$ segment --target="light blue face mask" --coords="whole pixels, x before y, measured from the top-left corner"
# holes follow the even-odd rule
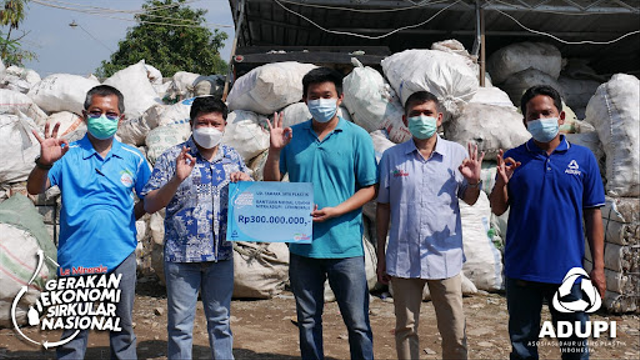
[[[99,117],[88,116],[87,129],[91,135],[97,139],[102,140],[106,140],[111,138],[117,133],[119,119],[112,120],[103,114]]]
[[[422,140],[427,139],[433,136],[437,129],[437,118],[424,115],[420,115],[418,116],[410,117],[407,119],[408,123],[408,128],[412,135],[418,139]]]
[[[527,122],[527,129],[532,135],[535,140],[542,143],[547,143],[555,138],[559,131],[558,118],[543,118]]]
[[[308,108],[314,120],[321,123],[325,123],[331,120],[335,115],[337,111],[337,99],[333,98],[327,99],[322,98],[315,100],[309,100],[307,103]]]

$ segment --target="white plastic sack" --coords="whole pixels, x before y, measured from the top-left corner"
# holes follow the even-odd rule
[[[164,106],[164,111],[156,111],[157,119],[150,118],[149,120],[158,125],[156,126],[161,126],[178,123],[189,123],[190,119],[190,114],[191,106],[195,98],[189,98],[169,106]]]
[[[283,291],[289,279],[289,251],[286,243],[265,243],[243,242],[234,242],[234,281],[233,298],[269,299]]]
[[[25,94],[36,84],[41,81],[41,77],[36,71],[16,66],[11,66],[5,69],[4,75],[1,79],[0,83],[0,87],[20,92]]]
[[[99,82],[81,76],[68,74],[54,74],[46,77],[32,88],[27,95],[41,108],[47,112],[70,111],[80,115],[84,109],[84,104],[87,92],[92,88],[100,84]]]
[[[147,158],[152,167],[154,166],[157,158],[170,147],[177,145],[187,140],[191,134],[191,129],[188,123],[179,123],[177,124],[167,125],[158,127],[150,131],[147,135],[145,141],[147,148]]]
[[[56,261],[56,249],[48,234],[41,215],[37,211],[31,200],[20,194],[16,194],[0,205],[0,328],[13,326],[10,311],[12,304],[23,287],[28,289],[19,301],[16,310],[16,320],[19,325],[26,323],[26,311],[37,301],[46,281],[55,277],[56,268],[50,260]],[[42,265],[36,275],[38,263],[37,251],[42,251],[45,256]]]
[[[549,75],[554,79],[558,79],[561,70],[562,62],[561,52],[554,46],[550,44],[537,42],[523,42],[513,44],[506,46],[491,54],[487,60],[487,69],[491,74],[494,84],[500,84],[508,79],[512,75],[529,68],[538,70]]]
[[[40,153],[40,144],[32,133],[32,130],[38,130],[36,124],[29,118],[23,114],[18,112],[18,115],[12,115],[4,114],[0,115],[0,157],[2,160],[0,163],[0,183],[15,182],[25,181],[34,166],[34,160]]]
[[[479,152],[485,151],[485,160],[495,160],[500,149],[507,150],[518,146],[530,139],[531,135],[524,126],[522,115],[518,112],[504,107],[473,103],[469,103],[463,109],[462,113],[444,125],[445,134],[447,139],[458,143],[466,147],[469,142],[477,144]]]
[[[369,134],[373,142],[374,146],[376,161],[379,163],[384,152],[388,149],[396,145],[396,144],[389,139],[387,134],[385,130],[377,130]]]
[[[436,42],[431,45],[431,50],[436,50],[445,52],[453,54],[460,57],[467,65],[471,71],[475,73],[479,83],[480,79],[480,67],[477,62],[478,58],[472,55],[467,51],[462,43],[455,39],[443,40],[445,41]],[[490,78],[485,78],[487,82],[491,83],[491,79]]]
[[[0,89],[0,114],[16,114],[16,111],[20,111],[33,120],[39,126],[44,125],[47,119],[46,113],[28,96],[19,92],[7,89]]]
[[[508,94],[497,87],[479,87],[474,95],[468,103],[478,103],[490,105],[499,106],[505,107],[515,111],[518,109],[511,100]]]
[[[502,256],[500,252],[494,245],[492,239],[489,235],[491,211],[489,201],[487,195],[481,191],[477,201],[472,207],[460,200],[460,211],[462,223],[462,230],[464,250],[466,261],[463,266],[463,271],[466,277],[479,289],[489,291],[497,291],[504,287],[502,269]]]
[[[165,105],[158,105],[153,106],[145,111],[145,112],[141,117],[133,119],[126,120],[121,123],[118,128],[117,134],[120,138],[120,141],[135,146],[144,145],[147,134],[153,129],[157,127],[160,116],[165,109]]]
[[[166,92],[166,98],[170,100],[182,100],[188,98],[194,97],[193,87],[196,81],[201,75],[189,72],[183,71],[177,71],[174,75]]]
[[[508,94],[512,102],[520,107],[522,95],[530,88],[536,85],[547,85],[553,87],[563,97],[563,88],[553,77],[541,71],[534,69],[528,69],[523,71],[513,74],[501,84],[498,86]]]
[[[364,128],[368,133],[381,129],[386,129],[393,142],[400,143],[412,138],[410,132],[402,122],[404,111],[396,94],[378,71],[370,67],[365,67],[354,59],[356,66],[349,75],[345,77],[343,81],[344,103],[355,123]]]
[[[270,137],[269,132],[265,130],[266,122],[266,118],[252,112],[239,110],[229,113],[222,142],[224,144],[233,147],[241,156],[247,162],[269,148],[270,142]]]
[[[53,129],[56,123],[60,123],[60,127],[58,131],[58,136],[67,139],[70,134],[78,130],[80,130],[86,133],[86,125],[83,118],[72,112],[67,111],[63,111],[52,114],[48,117],[47,122],[50,126],[50,131]]]
[[[251,111],[268,116],[293,103],[300,101],[303,96],[302,78],[311,70],[317,67],[314,65],[295,62],[281,62],[263,65],[252,70],[235,81],[227,98],[228,105],[230,110],[244,110]]]
[[[606,83],[599,86],[595,94],[588,103],[585,121],[594,125],[606,154],[607,194],[614,196],[640,196],[640,81],[634,76],[623,74],[616,74]]]
[[[147,77],[147,70],[143,59],[141,61],[115,73],[109,78],[102,83],[117,88],[123,94],[125,106],[125,118],[132,119],[141,116],[147,109],[156,104],[160,103],[160,99],[158,98],[155,90]]]
[[[156,68],[148,64],[144,64],[147,73],[147,77],[149,81],[152,85],[161,85],[163,81],[163,77],[161,72]]]
[[[473,97],[478,87],[477,75],[471,70],[460,56],[440,51],[430,50],[419,50],[413,49],[394,54],[382,60],[381,65],[387,78],[401,100],[401,104],[405,104],[408,97],[414,92],[426,90],[437,96],[445,110],[453,115],[457,115],[459,106]]]
[[[226,76],[222,75],[212,75],[208,76],[199,76],[195,81],[193,87],[193,91],[196,96],[211,95],[221,98],[223,94],[224,90]]]

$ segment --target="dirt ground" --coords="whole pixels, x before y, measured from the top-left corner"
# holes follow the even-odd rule
[[[237,359],[299,359],[298,336],[295,320],[295,303],[291,292],[285,292],[272,300],[234,300],[232,304],[232,330],[234,334],[234,354]],[[503,294],[485,294],[464,298],[470,359],[507,359],[510,351],[507,329],[506,299]],[[166,321],[166,298],[164,287],[152,279],[141,279],[138,284],[134,313],[135,329],[138,341],[137,350],[140,359],[165,359],[167,342]],[[591,320],[617,321],[617,338],[601,337],[592,347],[591,359],[640,359],[640,316],[634,315],[613,316],[600,312],[591,316]],[[382,299],[374,293],[372,297],[370,318],[374,336],[374,352],[377,359],[396,359],[393,331],[395,321],[392,298]],[[323,318],[325,355],[327,359],[349,359],[349,351],[347,333],[336,303],[326,303]],[[20,340],[19,336],[11,329],[0,329],[0,359],[55,359],[55,350],[43,350]],[[420,323],[421,359],[439,359],[441,355],[440,339],[436,326],[434,309],[430,302],[424,302],[421,308]],[[196,319],[194,327],[193,359],[211,359],[202,304],[198,303]],[[87,359],[109,359],[108,333],[95,332],[90,335]],[[24,332],[31,338],[55,341],[59,339],[60,332],[41,333],[33,328],[25,328]],[[545,345],[540,348],[541,359],[560,359],[560,353],[556,346]],[[543,319],[550,319],[546,305],[543,312]]]

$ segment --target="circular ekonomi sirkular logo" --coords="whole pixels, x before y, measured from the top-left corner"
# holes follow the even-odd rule
[[[560,286],[554,295],[552,302],[553,306],[558,312],[565,313],[571,313],[583,311],[587,313],[592,313],[598,310],[601,305],[601,298],[597,289],[593,284],[587,272],[582,268],[578,267],[574,267],[567,272]],[[570,294],[573,286],[581,278],[581,289],[583,293],[583,299],[573,300],[561,300],[566,296]]]

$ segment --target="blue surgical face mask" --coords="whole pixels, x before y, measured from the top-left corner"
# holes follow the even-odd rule
[[[309,100],[307,103],[308,108],[314,120],[321,123],[325,123],[331,120],[335,115],[337,111],[337,99],[333,98],[327,99],[322,98],[315,100]]]
[[[412,135],[418,139],[422,140],[430,138],[433,136],[437,129],[437,118],[424,115],[420,115],[418,116],[410,117],[407,119],[408,123],[408,128]]]
[[[118,118],[114,119],[110,119],[105,115],[103,114],[99,117],[95,117],[90,114],[87,118],[87,129],[92,136],[97,139],[102,140],[106,140],[112,138],[116,134],[118,127]]]
[[[543,118],[527,122],[527,129],[532,135],[535,140],[542,143],[547,143],[554,139],[557,135],[559,131],[558,118]]]

